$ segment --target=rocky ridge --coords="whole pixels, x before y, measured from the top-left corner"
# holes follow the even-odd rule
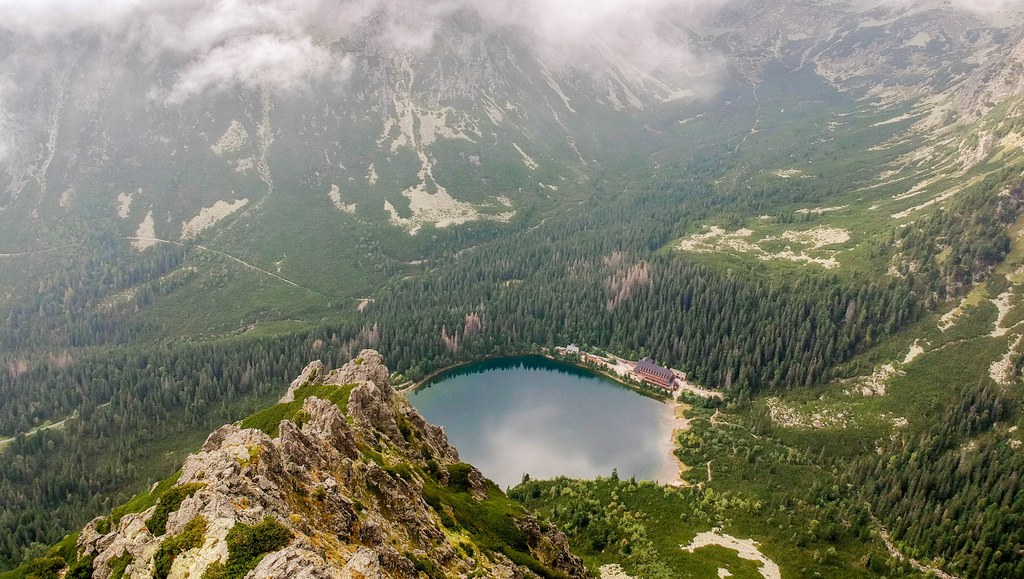
[[[387,384],[388,372],[379,353],[365,349],[358,358],[330,372],[318,361],[309,364],[278,405],[237,424],[225,425],[211,434],[198,452],[188,457],[173,487],[150,493],[153,505],[139,512],[96,518],[83,529],[77,543],[79,561],[91,561],[94,577],[398,577],[486,576],[491,577],[586,576],[582,561],[569,552],[565,536],[512,502],[475,468],[462,462],[441,428],[430,424]]]

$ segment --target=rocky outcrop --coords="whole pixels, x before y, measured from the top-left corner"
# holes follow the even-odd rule
[[[80,556],[93,555],[94,576],[106,579],[119,563],[128,577],[191,577],[214,576],[225,568],[247,571],[247,577],[393,577],[485,575],[515,577],[535,576],[529,567],[515,563],[505,554],[517,549],[524,558],[557,573],[579,578],[587,574],[580,559],[570,553],[564,535],[522,511],[503,528],[490,530],[467,518],[492,508],[509,509],[510,502],[474,468],[460,463],[457,451],[449,445],[443,429],[427,423],[387,382],[388,372],[378,352],[367,350],[340,369],[327,371],[320,362],[311,363],[289,389],[283,401],[302,404],[284,404],[274,410],[295,411],[277,424],[277,437],[256,429],[227,424],[211,434],[196,454],[188,457],[174,486],[147,510],[125,515],[115,522],[110,516],[96,519],[82,531],[78,544]],[[310,386],[351,389],[344,405],[310,395],[302,388]],[[204,532],[183,550],[168,547],[194,527],[201,518]],[[174,552],[170,567],[159,572],[155,560]],[[153,522],[161,510],[166,517],[165,531]],[[495,544],[495,537],[513,536],[510,544]]]
[[[531,550],[543,564],[573,577],[586,575],[586,570],[579,558],[571,554],[566,536],[552,526],[541,526],[540,522],[533,516],[528,516],[517,521],[517,525],[527,535],[527,542]]]
[[[293,401],[296,389],[310,385],[332,385],[341,386],[349,384],[369,382],[381,388],[387,387],[387,392],[393,392],[388,384],[389,372],[383,361],[383,357],[374,350],[367,349],[362,351],[358,357],[339,368],[328,371],[320,360],[312,361],[291,384],[285,394],[278,402],[283,403]]]

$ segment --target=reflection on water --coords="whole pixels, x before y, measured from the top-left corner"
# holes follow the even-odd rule
[[[438,377],[426,388],[409,395],[410,402],[432,423],[443,425],[463,460],[477,466],[490,478],[503,487],[517,485],[525,472],[534,478],[549,478],[561,475],[579,478],[607,476],[616,468],[620,476],[653,479],[666,472],[667,455],[666,447],[670,434],[665,423],[665,405],[631,391],[607,379],[577,368],[534,356],[487,361],[455,369]]]

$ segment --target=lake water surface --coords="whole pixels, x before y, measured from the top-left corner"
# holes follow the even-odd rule
[[[538,356],[523,356],[482,362],[460,367],[437,377],[426,387],[408,394],[409,401],[432,423],[444,426],[451,443],[458,448],[462,460],[478,467],[488,477],[504,488],[518,484],[525,472],[534,478],[550,478],[561,475],[577,478],[608,476],[616,468],[620,477],[668,481],[675,468],[670,458],[671,423],[667,405],[636,393],[606,378]]]

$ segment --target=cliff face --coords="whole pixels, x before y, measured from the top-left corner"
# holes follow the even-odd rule
[[[581,560],[569,552],[565,536],[529,515],[474,468],[461,462],[442,429],[429,424],[387,384],[388,372],[379,353],[366,349],[356,360],[328,373],[318,361],[309,365],[280,404],[235,425],[227,425],[212,433],[200,450],[187,459],[177,480],[151,492],[144,511],[98,518],[85,527],[78,541],[79,558],[91,559],[95,577],[314,577],[585,576]]]

